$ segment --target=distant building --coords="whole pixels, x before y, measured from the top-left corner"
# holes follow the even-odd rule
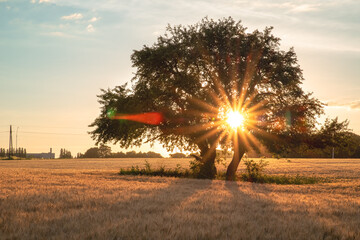
[[[52,153],[52,148],[50,148],[50,152],[46,153],[27,153],[26,156],[28,158],[33,158],[48,159],[54,159],[55,157],[55,153]]]

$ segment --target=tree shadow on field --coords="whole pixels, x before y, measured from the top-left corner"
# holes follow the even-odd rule
[[[114,181],[115,184],[123,184],[127,185],[127,181],[131,187],[115,188],[125,195],[112,192],[100,191],[105,196],[101,199],[98,195],[86,200],[91,202],[86,204],[79,203],[83,208],[71,214],[64,214],[50,220],[45,223],[47,230],[42,234],[50,238],[54,236],[53,229],[57,226],[62,225],[61,238],[69,238],[82,239],[86,238],[103,239],[170,239],[179,238],[181,226],[178,225],[179,209],[183,203],[193,198],[193,196],[209,188],[212,182],[211,180],[188,179],[170,178],[162,177],[118,176],[117,180],[112,176],[107,177],[101,176]],[[119,198],[114,197],[115,193]],[[59,232],[55,235],[59,236]]]
[[[320,211],[313,206],[309,206],[309,202],[300,199],[291,192],[284,196],[284,191],[277,191],[277,189],[269,187],[264,184],[231,182],[226,182],[225,187],[232,197],[225,203],[233,206],[232,211],[233,223],[238,227],[242,228],[246,235],[251,236],[250,239],[356,239],[360,237],[360,230],[356,227],[359,221],[354,214],[359,214],[345,208],[339,210],[344,216],[345,222],[347,217],[352,216],[352,226],[345,224],[340,227],[341,220],[330,211]]]
[[[112,206],[116,210],[123,212],[117,216],[119,220],[118,225],[124,230],[116,233],[116,237],[128,239],[128,238],[135,239],[143,238],[146,239],[169,239],[178,238],[181,227],[182,218],[181,213],[182,205],[192,201],[200,193],[207,190],[211,186],[212,180],[165,178],[148,178],[144,179],[136,179],[136,181],[140,180],[139,184],[149,181],[154,183],[165,182],[170,182],[167,186],[156,189],[139,189],[134,192],[136,196],[116,206]]]
[[[4,238],[35,239],[49,239],[53,238],[64,239],[360,239],[360,235],[358,227],[360,210],[359,203],[353,204],[351,208],[345,206],[338,208],[334,215],[334,209],[320,211],[302,199],[298,199],[300,194],[315,199],[315,194],[311,195],[296,190],[294,186],[280,186],[213,180],[186,179],[159,177],[133,176],[122,176],[105,173],[100,173],[80,183],[81,187],[75,187],[71,182],[79,178],[70,179],[62,189],[52,188],[45,188],[45,192],[31,192],[26,195],[20,195],[7,200],[0,201],[0,210],[12,206],[9,212],[8,220],[0,224],[0,239],[2,228],[9,232]],[[340,207],[333,202],[329,202],[331,208]]]

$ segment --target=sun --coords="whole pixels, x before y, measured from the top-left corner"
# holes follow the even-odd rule
[[[232,128],[235,129],[239,128],[243,128],[245,123],[245,118],[243,114],[241,112],[237,111],[230,111],[227,113],[226,120],[227,124]]]

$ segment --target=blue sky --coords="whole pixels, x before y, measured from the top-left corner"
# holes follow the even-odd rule
[[[101,88],[111,88],[129,81],[135,69],[131,67],[130,56],[133,50],[142,48],[144,44],[151,45],[159,35],[163,34],[167,25],[194,24],[206,16],[215,19],[231,16],[237,20],[241,20],[250,31],[268,26],[274,26],[273,33],[282,39],[281,46],[284,50],[294,47],[305,76],[304,88],[322,101],[327,102],[326,113],[323,118],[339,116],[340,120],[350,119],[350,128],[360,135],[360,13],[360,2],[355,0],[271,1],[179,0],[130,1],[112,0],[104,1],[56,0],[0,1],[0,147],[5,147],[9,144],[6,132],[11,123],[18,132],[18,146],[25,147],[31,152],[46,152],[51,146],[58,155],[60,148],[66,148],[74,153],[83,152],[94,144],[87,132],[88,126],[99,114],[99,107],[96,96]],[[151,150],[149,146],[134,150],[166,152],[157,143]],[[120,151],[118,147],[112,146],[113,151]]]

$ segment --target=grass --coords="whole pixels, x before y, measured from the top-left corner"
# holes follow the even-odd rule
[[[324,182],[329,182],[329,180],[325,178],[318,177],[312,176],[302,176],[298,174],[294,176],[290,175],[275,175],[263,174],[264,169],[267,164],[268,163],[261,160],[258,163],[252,160],[245,160],[246,172],[237,174],[237,180],[248,182],[260,183],[289,184],[301,185],[304,184],[314,184]],[[175,177],[180,178],[196,178],[196,172],[192,168],[188,169],[183,168],[178,164],[176,168],[167,168],[163,165],[158,167],[154,169],[151,165],[148,160],[145,160],[145,165],[142,169],[138,165],[127,168],[121,168],[119,174],[120,175],[145,176]],[[225,180],[225,171],[219,171],[215,179],[221,180]]]
[[[241,181],[259,183],[269,183],[280,184],[284,185],[289,184],[299,185],[306,184],[314,184],[324,182],[329,182],[329,180],[324,178],[298,175],[294,176],[286,175],[272,175],[264,174],[260,175],[255,178],[250,176],[246,173],[238,174],[237,179]],[[157,169],[151,169],[141,168],[138,166],[134,166],[130,168],[121,168],[119,174],[120,175],[145,176],[175,177],[180,178],[195,178],[194,174],[190,170],[186,169],[166,169],[161,167]],[[216,177],[217,180],[225,180],[225,172],[220,172]]]
[[[313,184],[325,182],[329,182],[330,180],[323,178],[313,176],[313,177],[309,176],[305,176],[297,175],[293,176],[289,175],[268,175],[266,174],[258,176],[254,180],[254,178],[249,177],[249,175],[245,173],[242,173],[239,178],[243,181],[261,183],[270,183],[286,185],[289,184],[299,185],[308,184]]]
[[[275,175],[285,175],[295,177],[298,173],[304,176],[310,177],[315,175],[331,179],[331,182],[322,182],[318,184],[296,185],[256,184],[245,182],[232,182],[216,180],[203,180],[182,178],[139,176],[118,176],[118,169],[143,164],[144,159],[84,159],[80,160],[72,159],[38,160],[0,161],[0,239],[230,239],[360,239],[360,159],[291,159],[291,163],[284,159],[270,159],[264,174]],[[186,159],[149,159],[148,162],[156,168],[165,165],[164,169],[189,166]],[[245,166],[241,166],[239,174],[245,171]]]
[[[130,168],[121,168],[119,174],[120,175],[130,175],[137,176],[135,175],[144,176],[153,176],[168,177],[172,177],[193,178],[194,177],[191,171],[187,169],[181,169],[181,167],[178,167],[174,169],[166,169],[165,166],[160,166],[159,168],[155,169],[151,169],[150,163],[146,162],[145,164],[145,168],[139,168],[139,166],[133,166]]]

